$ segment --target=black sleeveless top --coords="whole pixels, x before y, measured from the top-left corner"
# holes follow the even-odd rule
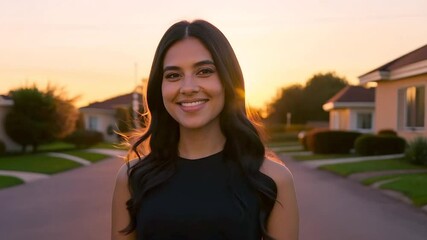
[[[137,216],[137,223],[136,230],[139,240],[162,240],[201,239],[206,240],[229,239],[260,240],[262,236],[259,224],[259,207],[256,194],[247,184],[242,174],[237,171],[237,166],[232,164],[226,164],[222,152],[203,158],[194,160],[190,160],[178,157],[176,164],[176,173],[167,181],[149,192],[144,198],[139,212]]]

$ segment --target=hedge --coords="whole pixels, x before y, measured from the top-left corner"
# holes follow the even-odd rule
[[[64,141],[75,145],[78,147],[89,147],[103,141],[103,136],[101,132],[94,131],[90,130],[78,130],[73,133],[65,138]]]
[[[354,143],[357,138],[362,134],[358,132],[349,131],[329,130],[315,130],[308,133],[307,134],[305,139],[308,149],[314,153],[321,154],[344,154],[349,153],[352,148],[353,150]]]
[[[395,154],[399,154],[404,152],[406,147],[406,143],[405,139],[397,136],[389,135],[377,135],[365,134],[356,139],[355,146],[356,153],[367,156],[372,155],[380,155]]]

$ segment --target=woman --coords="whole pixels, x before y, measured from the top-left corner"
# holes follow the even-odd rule
[[[190,23],[185,21],[176,23],[167,30],[160,42],[155,54],[149,78],[147,90],[147,103],[151,116],[151,120],[146,131],[132,147],[138,158],[121,168],[118,174],[113,198],[112,221],[112,239],[280,239],[293,240],[298,238],[298,213],[292,175],[286,167],[265,157],[265,148],[256,129],[246,116],[243,76],[235,54],[226,37],[214,26],[202,19]],[[148,154],[140,158],[142,143],[148,143],[149,147]]]

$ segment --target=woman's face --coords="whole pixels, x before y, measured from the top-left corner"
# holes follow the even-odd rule
[[[162,94],[164,105],[169,114],[178,122],[181,128],[198,129],[212,126],[219,127],[219,115],[224,106],[224,90],[210,52],[204,46],[198,39],[190,37],[176,43],[170,47],[165,56],[163,66]]]

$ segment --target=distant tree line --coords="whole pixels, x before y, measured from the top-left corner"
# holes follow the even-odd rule
[[[344,87],[348,85],[348,81],[344,78],[339,76],[333,72],[328,72],[326,73],[319,73],[312,76],[304,86],[300,84],[294,84],[281,89],[278,95],[268,106],[268,115],[266,121],[271,124],[285,124],[287,120],[287,113],[291,113],[291,122],[294,124],[304,124],[308,121],[328,121],[329,117],[328,113],[323,110],[322,105]]]

